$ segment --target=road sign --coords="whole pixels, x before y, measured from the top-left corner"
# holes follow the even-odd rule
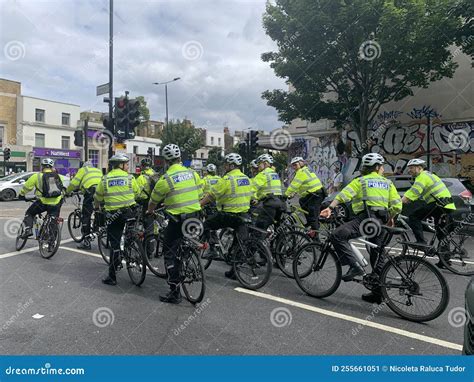
[[[101,85],[97,86],[96,91],[96,95],[98,96],[104,94],[108,94],[109,92],[109,83],[108,83]]]
[[[124,143],[115,143],[114,146],[114,150],[117,152],[126,152],[126,144]]]

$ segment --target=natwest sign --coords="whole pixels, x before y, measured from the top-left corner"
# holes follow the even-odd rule
[[[51,157],[72,158],[81,158],[81,152],[76,150],[61,150],[57,149],[39,148],[34,147],[33,150],[34,155],[38,157],[42,157],[47,156]]]

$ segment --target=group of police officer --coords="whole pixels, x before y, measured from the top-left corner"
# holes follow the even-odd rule
[[[322,183],[315,173],[309,169],[302,157],[295,157],[290,161],[295,174],[284,194],[280,178],[273,166],[273,157],[264,153],[251,163],[253,177],[250,178],[241,171],[242,157],[234,152],[224,157],[224,175],[219,178],[215,164],[207,164],[206,175],[203,180],[195,170],[182,166],[180,148],[174,144],[167,144],[161,152],[167,164],[167,171],[160,177],[156,176],[148,159],[142,160],[140,176],[136,179],[129,172],[129,158],[123,154],[114,155],[109,160],[112,169],[105,175],[89,162],[84,163],[66,190],[66,195],[79,188],[84,193],[83,214],[83,231],[85,238],[81,248],[90,249],[90,218],[94,208],[104,208],[107,218],[107,233],[110,244],[110,260],[108,276],[101,281],[109,285],[117,285],[116,273],[120,263],[120,241],[126,221],[132,214],[132,207],[138,203],[143,206],[146,236],[152,233],[154,209],[161,203],[171,217],[164,233],[163,247],[169,293],[160,296],[161,302],[180,303],[182,299],[180,289],[179,260],[176,256],[176,250],[183,235],[183,223],[189,218],[199,218],[201,209],[208,204],[214,203],[218,210],[204,221],[204,238],[209,241],[210,249],[206,257],[215,256],[211,231],[231,226],[244,241],[248,234],[246,219],[252,204],[258,205],[256,221],[256,226],[264,230],[279,219],[286,205],[285,200],[299,194],[299,202],[306,215],[306,224],[316,241],[320,216],[328,218],[338,204],[351,202],[355,217],[333,231],[330,238],[343,265],[350,266],[342,280],[348,281],[365,273],[352,252],[348,241],[363,235],[360,228],[366,218],[375,219],[382,224],[392,224],[394,216],[401,212],[403,203],[419,202],[410,215],[409,222],[419,242],[424,242],[421,221],[428,216],[438,216],[455,208],[449,191],[439,177],[425,170],[425,161],[413,158],[408,164],[409,171],[416,179],[410,190],[401,198],[392,182],[384,177],[384,158],[375,152],[362,157],[361,176],[354,179],[338,194],[326,209],[319,211],[326,195]],[[52,159],[42,159],[42,173],[29,178],[20,194],[22,198],[35,187],[39,199],[26,211],[25,222],[30,232],[34,215],[44,211],[59,216],[62,196],[53,199],[42,196],[42,175],[55,170]],[[370,258],[373,272],[377,273],[383,263],[380,251],[371,251]],[[366,301],[380,303],[383,299],[378,289],[361,297]],[[383,234],[372,239],[377,245],[383,241]],[[233,270],[228,270],[224,275],[234,280]]]

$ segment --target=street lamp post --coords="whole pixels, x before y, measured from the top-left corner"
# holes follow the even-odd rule
[[[181,79],[179,78],[181,77],[177,77],[173,79],[165,82],[156,82],[152,84],[157,85],[165,85],[165,98],[166,110],[166,114],[165,121],[167,129],[168,127],[168,104],[167,87],[168,83],[174,82]]]

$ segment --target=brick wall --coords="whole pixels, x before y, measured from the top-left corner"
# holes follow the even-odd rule
[[[4,137],[4,146],[16,144],[16,139],[17,127],[16,123],[17,119],[17,98],[21,93],[21,83],[4,79],[0,79],[0,125],[5,126]]]

